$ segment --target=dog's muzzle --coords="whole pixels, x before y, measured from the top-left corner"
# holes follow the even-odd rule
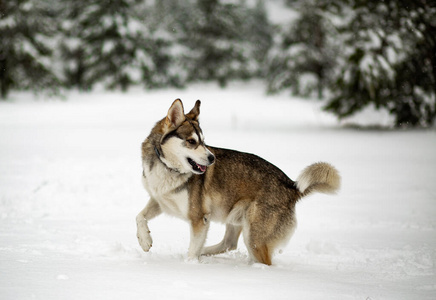
[[[197,163],[193,160],[190,158],[187,159],[193,170],[196,173],[202,174],[203,173],[206,171],[207,167],[206,165],[202,165]],[[208,165],[212,165],[215,161],[215,156],[211,154],[208,157]]]

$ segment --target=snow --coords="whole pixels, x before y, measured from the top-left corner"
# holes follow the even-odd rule
[[[436,257],[436,134],[436,130],[390,131],[342,128],[333,117],[321,111],[322,102],[288,98],[288,94],[265,96],[262,82],[231,83],[225,91],[212,84],[195,85],[183,90],[112,92],[68,93],[63,101],[38,99],[27,93],[13,93],[10,101],[0,105],[0,299],[265,299],[436,299],[435,261]],[[298,227],[290,243],[275,255],[272,267],[250,263],[243,241],[233,252],[192,262],[185,261],[189,239],[189,227],[183,221],[163,215],[149,222],[154,242],[150,253],[142,252],[136,240],[135,215],[146,205],[147,195],[141,184],[140,144],[156,121],[165,115],[172,101],[179,96],[184,101],[186,111],[192,107],[196,99],[202,99],[201,121],[207,144],[256,153],[275,164],[294,180],[305,166],[316,161],[328,161],[338,168],[343,178],[342,189],[336,196],[316,194],[301,201],[297,207]],[[207,245],[220,241],[225,227],[212,223]],[[371,115],[374,123],[378,116],[367,110],[360,120]]]
[[[269,17],[269,21],[274,24],[279,25],[286,24],[290,24],[296,20],[299,16],[299,14],[296,10],[292,9],[287,5],[281,1],[274,1],[270,0],[266,6],[267,12]]]

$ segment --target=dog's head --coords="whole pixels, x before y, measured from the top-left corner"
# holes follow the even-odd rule
[[[207,167],[213,164],[215,160],[214,156],[205,145],[202,131],[199,125],[200,104],[200,100],[196,101],[195,105],[189,113],[185,115],[182,100],[176,99],[169,109],[166,117],[161,121],[162,135],[159,144],[160,150],[162,154],[160,158],[169,168],[175,169],[182,173],[187,173],[191,172],[197,174],[202,174],[206,171]]]

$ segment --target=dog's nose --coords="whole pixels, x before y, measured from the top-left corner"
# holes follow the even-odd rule
[[[215,160],[215,156],[211,154],[211,155],[208,156],[208,160],[210,164],[213,164]]]

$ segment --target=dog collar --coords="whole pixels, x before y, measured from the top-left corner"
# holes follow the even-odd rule
[[[161,155],[157,147],[155,145],[154,150],[156,154],[160,161],[161,159]]]

